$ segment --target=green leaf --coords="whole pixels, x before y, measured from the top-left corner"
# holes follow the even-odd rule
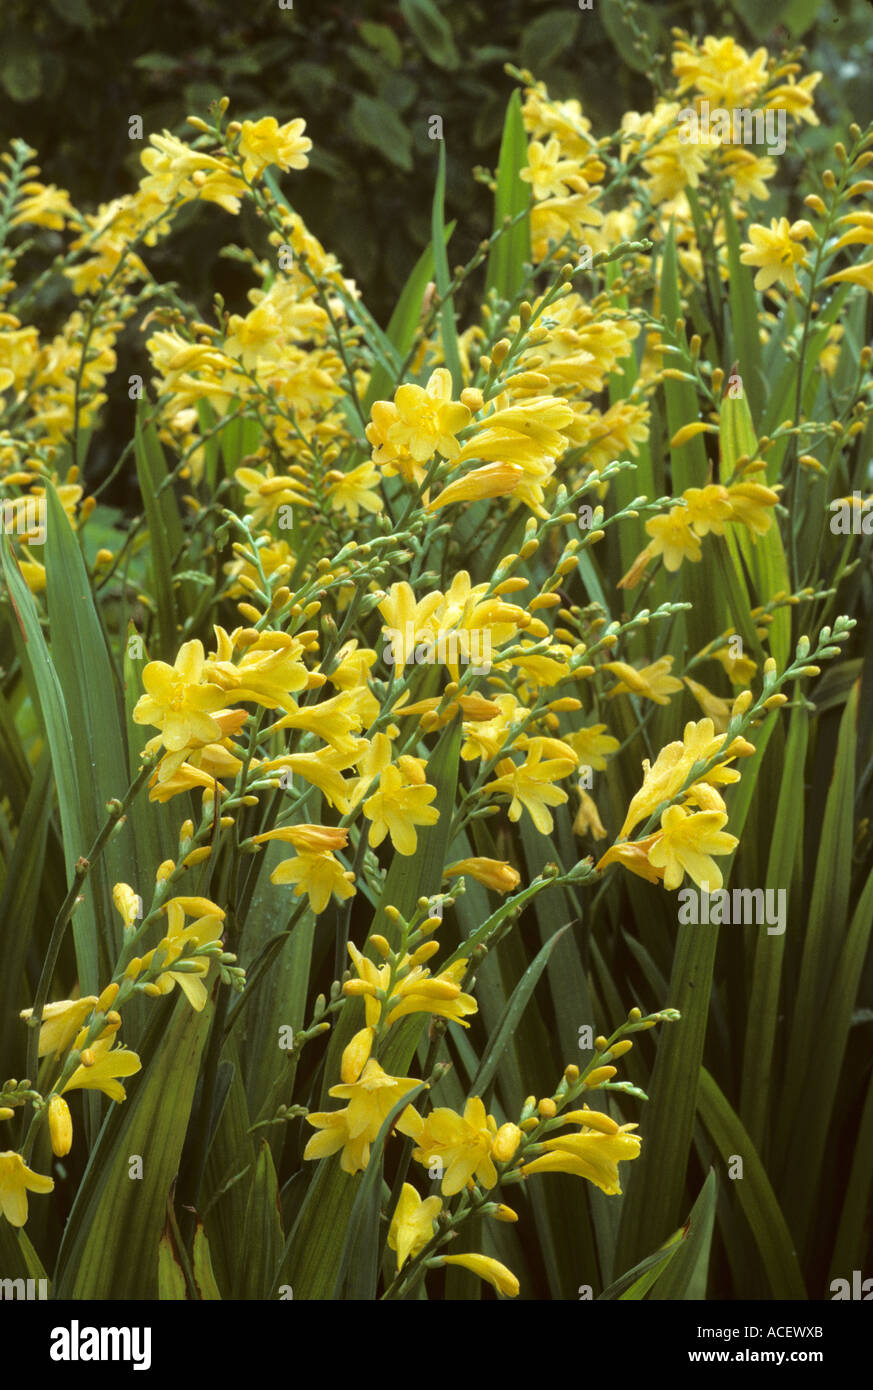
[[[454,42],[451,25],[431,0],[400,0],[400,11],[425,56],[440,67],[452,71],[460,66],[460,59]]]
[[[60,683],[43,636],[35,603],[11,551],[8,535],[4,531],[0,536],[0,557],[12,605],[23,639],[21,650],[22,663],[31,675],[51,754],[60,811],[68,887],[72,883],[76,861],[91,847],[82,820],[82,801],[77,780],[71,733]],[[97,944],[100,936],[92,896],[86,893],[84,902],[73,916],[72,924],[80,986],[83,993],[97,993],[99,976]]]
[[[508,232],[503,233],[494,241],[489,252],[486,271],[486,294],[495,290],[499,298],[512,302],[524,283],[524,263],[531,257],[530,226],[531,187],[518,176],[527,163],[527,138],[524,126],[519,92],[515,89],[508,103],[501,142],[497,177],[493,231],[497,232],[508,218],[513,218],[527,208],[529,212]]]
[[[202,1222],[198,1220],[193,1243],[192,1261],[194,1278],[201,1300],[208,1301],[221,1300],[222,1297],[214,1274],[209,1243],[205,1228]]]
[[[567,13],[565,8],[549,10],[535,19],[522,30],[520,45],[520,62],[523,66],[540,75],[577,39],[581,17],[578,12]]]
[[[463,386],[463,376],[458,343],[454,299],[448,295],[451,283],[446,250],[446,234],[444,218],[445,184],[445,145],[440,141],[438,170],[432,209],[432,231],[431,244],[438,293],[444,301],[440,316],[443,351],[446,365],[451,373],[454,395],[458,396]]]
[[[556,944],[569,928],[569,924],[559,928],[541,948],[525,972],[506,1004],[504,1012],[496,1029],[490,1039],[470,1088],[469,1095],[484,1097],[489,1089],[508,1043],[513,1036],[543,971]]]
[[[745,392],[748,397],[752,420],[761,420],[764,400],[764,382],[762,374],[758,312],[751,268],[743,264],[740,258],[741,242],[739,230],[730,207],[730,200],[725,196],[722,201],[722,214],[725,228],[729,273],[728,286],[733,344],[733,357],[737,361]]]
[[[638,1301],[644,1298],[647,1292],[666,1269],[677,1253],[687,1234],[685,1228],[681,1228],[666,1241],[664,1246],[639,1262],[610,1284],[599,1296],[598,1301]]]
[[[143,426],[144,410],[140,401],[137,415],[134,450],[137,472],[150,536],[152,587],[157,605],[160,655],[166,660],[173,661],[178,647],[179,618],[173,579],[173,566],[183,544],[182,527],[171,488],[166,487],[158,498],[158,489],[168,475],[164,454],[154,425]]]
[[[162,1301],[183,1301],[187,1299],[187,1287],[183,1268],[176,1255],[171,1237],[166,1231],[160,1240],[158,1250],[158,1299]]]
[[[242,1301],[268,1298],[273,1286],[284,1244],[279,1205],[278,1181],[269,1144],[262,1139],[250,1190],[245,1225],[246,1241],[234,1298]]]
[[[716,1176],[714,1170],[710,1170],[688,1219],[685,1236],[668,1268],[658,1280],[652,1295],[654,1300],[704,1300],[706,1295],[709,1262],[716,1204]]]
[[[213,1010],[209,1002],[201,1013],[194,1013],[184,996],[179,998],[168,1020],[166,1008],[156,1012],[142,1048],[143,1072],[127,1081],[127,1101],[112,1104],[90,1158],[67,1221],[56,1269],[56,1295],[65,1299],[148,1299],[157,1296],[158,1254],[167,1195],[178,1170],[202,1054]],[[129,1161],[134,1154],[142,1158],[142,1179],[131,1179]]]
[[[409,128],[389,105],[380,99],[357,91],[353,99],[350,116],[351,125],[356,137],[379,152],[406,173],[412,170],[412,137]]]
[[[728,1190],[739,1203],[761,1256],[774,1298],[804,1300],[807,1296],[793,1241],[771,1184],[751,1138],[714,1079],[705,1068],[701,1068],[698,1092],[698,1107],[701,1118],[725,1164],[735,1155],[741,1156],[743,1164],[742,1176],[729,1184]]]

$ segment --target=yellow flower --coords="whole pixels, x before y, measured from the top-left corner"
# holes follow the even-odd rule
[[[229,702],[218,686],[202,682],[205,659],[203,646],[198,639],[182,645],[173,667],[161,661],[148,663],[143,672],[143,683],[147,693],[140,698],[133,712],[133,721],[139,724],[152,724],[162,731],[164,746],[171,752],[177,752],[197,742],[208,743],[220,740],[222,736],[221,726],[210,716]]]
[[[269,165],[274,164],[284,171],[305,169],[309,162],[306,156],[312,147],[312,141],[303,135],[306,123],[303,119],[299,118],[280,126],[274,117],[265,117],[257,122],[243,121],[239,142],[239,152],[244,158],[243,170],[246,178],[251,181],[258,177]]]
[[[370,1057],[357,1081],[331,1087],[330,1096],[349,1100],[348,1105],[340,1111],[311,1113],[307,1117],[307,1122],[320,1131],[309,1140],[303,1155],[305,1160],[323,1158],[342,1149],[341,1166],[345,1172],[354,1173],[366,1167],[372,1142],[376,1139],[383,1123],[399,1100],[420,1083],[414,1078],[398,1078],[387,1075],[376,1060]],[[421,1122],[413,1108],[408,1105],[395,1124],[399,1132],[413,1137]]]
[[[465,1015],[477,1013],[478,1005],[472,996],[461,991],[458,981],[464,976],[468,963],[467,958],[460,958],[437,976],[431,976],[428,970],[420,966],[414,967],[396,987],[386,1003],[387,1014],[386,1025],[390,1026],[400,1017],[419,1012],[424,1012],[445,1017],[459,1023],[464,1027],[470,1026],[463,1020]]]
[[[573,757],[559,757],[542,760],[543,740],[531,739],[524,764],[518,765],[510,759],[502,759],[495,768],[499,775],[482,789],[486,794],[503,793],[511,796],[508,818],[514,822],[520,819],[523,808],[527,810],[537,830],[542,834],[551,834],[554,823],[548,807],[565,804],[569,796],[563,789],[553,786],[553,782],[570,774],[576,765]]]
[[[54,1179],[36,1173],[29,1169],[19,1153],[12,1151],[0,1152],[0,1209],[11,1227],[23,1227],[27,1221],[28,1211],[27,1190],[44,1195],[54,1189]]]
[[[716,731],[722,734],[726,732],[730,718],[731,708],[730,702],[714,694],[704,685],[685,676],[684,681],[705,714],[712,718]]]
[[[94,1042],[83,1056],[83,1062],[78,1066],[62,1089],[62,1094],[75,1089],[99,1090],[118,1103],[125,1101],[126,1095],[123,1087],[116,1078],[131,1076],[141,1070],[141,1062],[137,1054],[124,1047],[113,1048],[116,1030],[109,1030]]]
[[[580,800],[580,805],[573,823],[573,833],[580,838],[589,833],[595,841],[605,838],[607,832],[601,822],[597,806],[580,781],[578,789]]]
[[[619,840],[629,835],[638,823],[652,814],[662,802],[672,800],[678,793],[695,763],[709,759],[723,747],[724,739],[717,736],[712,718],[706,718],[697,722],[689,721],[685,726],[682,742],[672,742],[661,749],[654,764],[650,765],[648,758],[643,761],[644,780],[642,786],[632,799],[623,825],[619,833]],[[710,781],[719,774],[719,769],[726,769],[726,763],[721,763],[707,774]],[[732,746],[724,749],[726,762],[739,754]],[[738,779],[740,774],[733,772],[731,780]]]
[[[605,732],[608,727],[604,724],[596,724],[564,735],[564,741],[568,743],[576,754],[581,767],[589,767],[593,770],[604,771],[607,765],[606,759],[616,752],[620,746],[619,740]]]
[[[608,1195],[621,1195],[621,1189],[617,1164],[621,1161],[631,1161],[639,1156],[641,1139],[630,1132],[637,1128],[636,1124],[616,1126],[614,1132],[607,1132],[584,1123],[577,1133],[564,1135],[547,1140],[536,1146],[539,1156],[521,1166],[526,1177],[536,1173],[553,1172],[564,1172],[585,1178]],[[573,1112],[574,1117],[585,1112]]]
[[[442,877],[447,878],[469,875],[478,882],[498,893],[504,894],[514,890],[520,882],[520,875],[511,865],[503,861],[482,857],[472,857],[457,862],[446,867]]]
[[[516,490],[524,476],[524,469],[512,463],[495,462],[475,469],[450,483],[427,505],[427,511],[434,511],[454,503],[508,495]]]
[[[613,863],[620,863],[631,872],[651,883],[656,884],[663,880],[663,870],[657,870],[649,863],[648,850],[661,836],[657,833],[637,842],[630,841],[614,844],[601,858],[595,867],[598,873]]]
[[[670,890],[680,887],[686,872],[699,887],[706,883],[709,889],[720,890],[723,882],[721,871],[711,856],[732,854],[739,842],[735,836],[723,832],[722,828],[727,822],[727,815],[721,812],[705,811],[690,813],[680,806],[670,806],[661,817],[662,833],[649,851],[648,858],[653,867],[664,869],[664,887]]]
[[[763,47],[757,49],[751,56],[731,37],[720,39],[708,34],[701,43],[681,41],[675,45],[672,62],[673,71],[678,79],[677,91],[681,94],[693,86],[715,106],[740,107],[747,105],[765,88],[767,80],[767,50]]]
[[[357,467],[345,473],[328,474],[327,479],[329,483],[328,497],[332,511],[343,510],[353,522],[357,522],[360,512],[378,513],[384,509],[384,503],[379,490],[379,474],[371,461],[366,461]]]
[[[130,886],[124,883],[116,883],[113,888],[112,896],[114,905],[122,916],[125,929],[131,929],[142,914],[143,907],[141,899]]]
[[[718,535],[724,534],[726,524],[731,518],[731,511],[727,489],[720,485],[711,484],[703,488],[688,488],[682,495],[687,504],[686,509],[687,518],[697,536],[704,537],[711,532]]]
[[[332,894],[342,901],[355,895],[354,874],[351,870],[346,870],[330,851],[320,852],[304,852],[280,862],[270,876],[270,881],[275,885],[295,884],[295,896],[299,897],[308,894],[311,909],[316,916],[326,909]]]
[[[225,913],[206,899],[190,899],[178,898],[170,901],[164,908],[168,917],[168,932],[157,948],[165,951],[165,964],[154,984],[159,993],[168,994],[177,983],[194,1010],[200,1013],[208,998],[203,979],[208,973],[210,962],[208,958],[194,959],[195,969],[174,971],[171,967],[176,960],[185,956],[189,947],[204,945],[221,937]],[[202,907],[207,910],[196,920],[185,926],[185,912],[199,912]]]
[[[418,845],[416,826],[434,825],[439,819],[439,811],[429,804],[437,794],[436,788],[427,784],[411,784],[398,767],[391,764],[380,773],[378,790],[363,802],[363,814],[372,822],[369,833],[369,844],[375,848],[390,834],[392,844],[398,853],[405,856],[415,855]]]
[[[66,1050],[78,1033],[84,1021],[98,1004],[97,996],[84,996],[76,1000],[65,1000],[47,1004],[43,1007],[38,1050],[38,1055],[57,1054]],[[33,1009],[25,1009],[20,1014],[21,1018],[27,1020],[33,1015]]]
[[[561,148],[558,139],[553,136],[545,145],[538,141],[532,141],[528,147],[528,165],[520,171],[520,178],[532,186],[534,197],[538,200],[549,197],[565,198],[570,191],[577,191],[577,185],[581,180],[581,170],[576,160],[561,159]]]
[[[48,1106],[48,1122],[52,1148],[55,1155],[59,1157],[65,1156],[71,1149],[73,1132],[70,1112],[67,1104],[60,1095],[53,1095],[50,1100]]]
[[[684,558],[697,563],[701,558],[700,542],[692,527],[687,507],[673,507],[666,516],[654,516],[645,525],[646,532],[654,539],[647,549],[651,557],[662,555],[665,568],[672,573],[679,569]]]
[[[515,1275],[504,1265],[495,1259],[481,1254],[472,1253],[453,1256],[442,1256],[442,1264],[455,1265],[468,1270],[481,1279],[491,1283],[498,1292],[510,1297],[516,1297],[519,1292],[519,1282]]]
[[[417,1143],[412,1156],[427,1168],[439,1161],[444,1169],[441,1188],[443,1196],[451,1196],[462,1190],[473,1177],[485,1188],[492,1188],[498,1179],[491,1153],[492,1145],[497,1133],[496,1122],[487,1114],[482,1100],[477,1096],[467,1100],[462,1116],[448,1107],[435,1108],[424,1120],[416,1116],[410,1132]]]
[[[666,655],[647,667],[637,669],[619,661],[603,663],[603,668],[612,672],[620,678],[618,682],[608,693],[610,698],[622,693],[631,693],[650,700],[660,705],[667,705],[671,694],[681,690],[683,683],[670,675],[674,658]]]
[[[414,658],[415,646],[420,642],[434,639],[436,629],[432,617],[443,601],[443,594],[436,590],[417,601],[411,586],[405,581],[392,584],[387,594],[378,605],[378,610],[384,619],[383,631],[388,637],[390,644],[386,651],[386,659],[392,660],[395,666],[404,666]]]
[[[731,512],[731,519],[747,526],[754,536],[766,534],[774,518],[768,509],[776,505],[781,485],[771,489],[761,484],[748,482],[733,485],[728,488],[728,500]]]
[[[416,462],[425,463],[438,451],[445,459],[454,459],[460,451],[456,436],[470,421],[471,413],[468,407],[452,400],[452,380],[450,372],[445,367],[435,369],[424,388],[412,383],[405,383],[397,389],[393,402],[375,402],[372,413],[373,419],[391,451],[401,454],[408,453]]]
[[[443,1207],[440,1197],[432,1196],[422,1200],[414,1187],[408,1183],[404,1183],[392,1220],[388,1236],[388,1246],[397,1252],[397,1266],[398,1272],[408,1258],[415,1258],[428,1243],[434,1234],[434,1223]]]
[[[803,262],[805,253],[798,241],[809,234],[802,223],[789,224],[787,218],[771,219],[769,229],[760,224],[751,224],[749,229],[750,243],[743,243],[740,260],[744,264],[758,267],[754,283],[755,289],[765,291],[778,281],[795,293],[800,291],[794,267],[797,263]]]

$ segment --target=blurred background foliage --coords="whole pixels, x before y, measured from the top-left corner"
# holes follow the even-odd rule
[[[873,51],[873,0],[687,0],[630,7],[646,38],[636,40],[622,0],[594,0],[590,11],[568,0],[363,0],[349,7],[320,0],[225,0],[41,0],[3,0],[0,16],[0,138],[23,137],[37,150],[45,179],[69,190],[77,206],[86,210],[135,187],[148,134],[164,129],[191,136],[185,119],[226,93],[233,118],[304,116],[314,148],[307,176],[284,181],[297,211],[363,290],[368,308],[383,325],[429,234],[436,145],[428,136],[428,117],[442,116],[447,156],[447,219],[458,220],[449,251],[452,264],[464,263],[491,229],[492,195],[476,182],[475,167],[495,168],[506,101],[515,84],[503,67],[508,62],[532,71],[558,99],[578,97],[598,136],[618,128],[624,111],[652,109],[659,64],[666,68],[674,25],[697,35],[732,35],[746,47],[804,45],[824,77],[815,94],[821,126],[805,134],[807,158],[843,134],[849,122],[873,119],[869,74]],[[219,290],[231,311],[245,311],[250,269],[221,252],[240,235],[239,222],[215,208],[190,207],[177,221],[174,237],[147,254],[158,279],[183,281],[204,315]],[[129,436],[133,411],[125,391],[111,392],[103,439],[88,459],[88,474],[101,476]],[[142,367],[139,335],[131,326],[118,343],[120,380]],[[801,174],[797,157],[785,155],[771,190],[773,212]],[[244,219],[241,236],[261,255],[266,249],[262,227]],[[142,116],[143,142],[128,138],[131,115]],[[42,305],[47,318],[60,306]]]

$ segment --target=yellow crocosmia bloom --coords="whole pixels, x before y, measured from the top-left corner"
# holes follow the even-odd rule
[[[528,164],[520,173],[520,178],[531,185],[535,199],[540,200],[549,197],[566,197],[571,191],[577,191],[577,184],[582,183],[580,164],[574,159],[562,159],[560,141],[554,135],[545,145],[535,140],[528,145]]]
[[[770,488],[760,484],[748,482],[733,485],[728,488],[728,494],[732,520],[743,523],[752,532],[752,536],[767,534],[773,519],[770,509],[778,502],[780,487]]]
[[[496,768],[498,776],[482,789],[487,794],[503,793],[512,797],[508,813],[510,821],[519,821],[523,809],[527,810],[537,830],[542,834],[551,834],[554,822],[548,807],[565,804],[569,797],[564,790],[553,785],[554,781],[567,776],[574,770],[575,762],[569,758],[555,758],[541,761],[542,748],[537,740],[531,740],[525,763],[519,766],[510,759],[501,759]]]
[[[562,1172],[584,1177],[607,1195],[621,1195],[621,1189],[617,1164],[622,1161],[631,1161],[639,1156],[642,1139],[630,1132],[637,1128],[636,1124],[627,1124],[612,1133],[604,1133],[600,1128],[584,1127],[576,1134],[569,1134],[547,1140],[537,1147],[540,1155],[523,1165],[522,1170],[527,1177],[536,1173]]]
[[[370,1056],[375,1032],[374,1028],[365,1027],[356,1034],[344,1050],[341,1061],[341,1081],[346,1085],[357,1081]]]
[[[435,1196],[422,1199],[411,1184],[404,1183],[395,1210],[387,1238],[389,1247],[396,1251],[398,1272],[408,1258],[414,1258],[428,1243],[434,1234],[434,1223],[442,1208],[442,1200]]]
[[[48,1106],[48,1124],[53,1153],[58,1157],[64,1157],[71,1150],[73,1133],[71,1116],[68,1106],[61,1095],[53,1095],[50,1100]]]
[[[282,508],[297,506],[311,507],[312,503],[306,495],[305,487],[301,480],[293,476],[275,474],[269,465],[264,472],[243,466],[236,470],[234,481],[246,489],[244,499],[245,507],[251,513],[254,525],[271,525],[279,515]],[[243,339],[241,333],[236,333],[235,338],[246,343],[251,335]],[[243,361],[246,354],[243,349]]]
[[[366,461],[357,467],[345,473],[339,474],[335,477],[329,474],[328,500],[332,511],[344,511],[353,522],[357,522],[361,512],[376,513],[384,511],[384,501],[379,490],[380,476],[372,461]]]
[[[595,867],[598,873],[613,863],[620,863],[629,871],[651,883],[656,884],[663,881],[663,871],[652,866],[648,857],[648,851],[660,837],[660,831],[638,842],[630,841],[614,844],[601,858]]]
[[[704,685],[686,676],[684,682],[706,715],[712,718],[716,732],[725,733],[728,726],[731,710],[731,702],[715,695]]]
[[[431,619],[443,600],[442,592],[436,591],[416,600],[414,592],[406,581],[393,584],[377,607],[384,620],[383,633],[390,646],[385,655],[397,666],[403,666],[413,658],[416,644],[424,640],[432,640],[436,633],[436,625]]]
[[[611,698],[623,693],[632,693],[661,705],[669,705],[669,696],[682,689],[682,682],[670,675],[674,660],[673,656],[665,656],[648,666],[638,669],[619,661],[604,663],[602,668],[610,671],[619,677],[619,682],[607,693]]]
[[[703,488],[688,488],[682,494],[687,505],[685,509],[688,520],[697,536],[704,537],[711,532],[720,535],[725,533],[726,525],[731,518],[728,489],[720,485],[710,484]]]
[[[490,1282],[498,1292],[510,1297],[517,1297],[520,1288],[518,1279],[507,1267],[495,1259],[484,1255],[472,1253],[453,1256],[445,1256],[441,1258],[444,1264],[455,1265],[468,1270],[484,1281]]]
[[[715,787],[704,781],[694,783],[685,794],[683,804],[687,807],[695,807],[703,811],[714,811],[726,814],[726,806],[724,800]]]
[[[170,752],[177,752],[197,742],[206,743],[221,740],[222,728],[211,715],[229,702],[224,692],[217,686],[203,680],[205,660],[204,649],[199,640],[192,640],[182,646],[172,667],[161,661],[148,663],[143,672],[143,683],[147,693],[140,698],[133,712],[133,721],[139,724],[151,724],[161,730],[164,745]]]
[[[245,641],[243,628],[229,633],[216,625],[216,653],[205,662],[205,677],[227,694],[224,702],[250,700],[270,709],[277,707],[295,709],[294,694],[325,682],[318,672],[310,672],[301,660],[307,649],[300,637],[280,632],[265,631],[246,646],[239,661],[232,660],[236,647]]]
[[[390,967],[386,964],[378,966],[361,952],[353,943],[349,941],[347,949],[357,972],[358,980],[346,982],[343,992],[347,995],[361,995],[365,1002],[365,1018],[367,1026],[375,1028],[381,1016],[382,1004],[375,996],[378,990],[387,990],[390,974]]]
[[[295,896],[308,895],[311,909],[316,916],[322,913],[327,907],[332,895],[343,901],[355,895],[354,874],[351,870],[346,870],[330,851],[314,852],[303,850],[297,856],[279,862],[269,878],[274,885],[295,885]]]
[[[196,959],[196,970],[172,970],[172,963],[186,955],[186,948],[204,945],[221,938],[225,913],[207,899],[195,898],[176,898],[167,903],[168,932],[160,944],[165,953],[165,966],[154,983],[160,994],[168,994],[177,983],[194,1010],[200,1013],[208,998],[203,979],[208,973],[210,962],[207,958]],[[184,916],[202,909],[206,909],[204,915],[186,925]]]
[[[578,789],[580,800],[580,805],[573,823],[573,833],[580,838],[588,834],[596,841],[605,838],[607,833],[601,821],[596,803],[584,788],[583,784],[580,780]]]
[[[467,426],[472,415],[468,407],[452,400],[452,379],[449,371],[442,366],[433,372],[424,388],[407,382],[397,389],[393,402],[375,402],[371,416],[387,446],[389,462],[392,454],[407,454],[417,463],[426,463],[437,452],[446,459],[453,459],[459,451],[456,435]]]
[[[721,648],[713,654],[714,659],[720,662],[733,685],[747,689],[756,673],[758,664],[746,655],[733,656],[730,644]]]
[[[256,179],[273,163],[284,172],[305,169],[309,162],[307,156],[312,147],[312,141],[303,134],[306,123],[301,117],[280,126],[276,118],[267,116],[256,122],[248,120],[243,122],[239,139],[239,152],[243,159],[243,170],[245,177],[251,181]]]
[[[795,118],[803,120],[812,125],[819,125],[819,119],[814,111],[812,92],[822,78],[822,72],[812,72],[797,82],[794,75],[790,73],[787,83],[771,88],[767,95],[767,104],[778,109],[784,109]]]
[[[496,462],[475,469],[450,483],[427,506],[427,511],[434,511],[454,503],[508,495],[518,488],[524,477],[524,470],[516,464]]]
[[[497,892],[503,894],[514,890],[520,882],[520,873],[507,862],[483,857],[472,857],[457,862],[446,867],[443,873],[443,878],[451,878],[466,875],[473,877],[476,881]]]
[[[438,809],[428,804],[437,796],[437,789],[429,785],[410,785],[398,767],[390,765],[380,773],[378,790],[363,802],[363,814],[372,822],[369,833],[369,843],[375,848],[390,834],[392,843],[397,852],[405,856],[415,855],[418,844],[416,826],[434,825],[439,819]]]
[[[465,722],[463,728],[465,741],[461,749],[461,756],[466,762],[477,758],[488,760],[494,757],[506,746],[513,747],[515,736],[510,734],[511,725],[520,724],[526,712],[514,694],[502,693],[496,696],[493,703],[498,708],[489,718]]]
[[[710,889],[719,890],[722,886],[722,874],[712,855],[730,855],[739,843],[735,836],[723,832],[722,828],[727,822],[726,814],[713,811],[689,813],[683,807],[670,806],[661,817],[662,834],[648,852],[649,861],[653,866],[664,870],[664,887],[670,890],[677,889],[681,884],[686,873],[700,887],[706,883]]]
[[[43,1007],[38,1052],[40,1057],[50,1054],[57,1054],[66,1050],[76,1037],[84,1021],[99,1003],[97,997],[88,995],[76,1000],[67,1000],[48,1003]],[[32,1017],[33,1009],[22,1010],[20,1016],[24,1021]]]
[[[432,977],[427,969],[420,967],[413,968],[394,990],[386,1003],[387,1015],[386,1022],[389,1026],[402,1016],[423,1012],[448,1018],[468,1028],[464,1016],[478,1012],[478,1005],[473,997],[461,991],[458,981],[465,973],[468,963],[466,959],[460,959],[440,975]]]
[[[666,569],[672,573],[679,569],[684,559],[694,562],[701,561],[701,544],[692,526],[686,507],[673,507],[666,516],[655,516],[645,524],[645,530],[653,539],[647,549],[651,557],[661,555]]]
[[[142,1068],[139,1056],[125,1047],[113,1047],[114,1035],[113,1031],[98,1038],[89,1049],[91,1056],[90,1065],[83,1064],[78,1067],[63,1087],[62,1094],[76,1089],[99,1090],[118,1103],[125,1101],[126,1094],[118,1078],[131,1076]]]
[[[639,822],[652,814],[662,802],[672,800],[678,793],[695,763],[710,758],[723,747],[724,740],[716,734],[715,725],[710,717],[697,722],[689,721],[685,726],[682,742],[672,742],[661,749],[654,764],[650,764],[648,759],[643,760],[644,781],[642,786],[632,799],[618,839],[623,839],[630,834]],[[737,755],[729,749],[724,749],[726,759]],[[711,779],[718,766],[706,775]]]
[[[125,928],[129,930],[142,915],[143,906],[141,899],[130,886],[124,883],[116,883],[112,891],[113,904],[121,915]]]
[[[312,753],[287,754],[282,757],[264,762],[260,768],[266,772],[288,771],[292,774],[299,773],[307,782],[318,787],[329,803],[344,815],[350,811],[349,791],[351,785],[339,774],[354,763],[358,750],[353,753],[327,747]]]
[[[18,1228],[25,1226],[28,1215],[27,1190],[40,1194],[47,1194],[54,1189],[54,1180],[29,1169],[20,1154],[14,1151],[0,1152],[0,1209],[11,1226]]]
[[[613,755],[620,746],[619,740],[606,733],[606,724],[596,724],[564,735],[564,740],[573,749],[579,760],[580,767],[589,767],[597,772],[606,770],[607,758]]]
[[[792,293],[798,293],[800,288],[794,267],[805,260],[804,249],[799,240],[808,235],[802,224],[789,224],[787,218],[771,219],[769,229],[760,224],[751,224],[749,228],[750,243],[743,243],[740,260],[744,264],[758,267],[754,282],[755,289],[765,291],[777,282],[782,282]]]
[[[767,85],[767,50],[761,46],[751,56],[731,37],[720,39],[708,34],[701,42],[681,40],[674,47],[672,62],[673,71],[678,80],[677,91],[681,94],[693,86],[715,106],[731,107],[748,105]]]
[[[412,1156],[427,1168],[438,1162],[443,1166],[442,1190],[443,1196],[451,1196],[460,1191],[474,1178],[485,1188],[492,1188],[498,1179],[491,1153],[491,1147],[497,1132],[496,1122],[487,1113],[480,1097],[471,1097],[467,1101],[462,1115],[447,1107],[436,1108],[425,1118],[413,1123],[411,1135],[417,1143]]]
[[[330,1089],[330,1096],[348,1100],[348,1105],[340,1111],[310,1113],[306,1121],[321,1132],[310,1139],[304,1152],[304,1160],[322,1158],[341,1150],[341,1166],[345,1172],[354,1173],[367,1167],[371,1145],[392,1109],[403,1096],[420,1084],[416,1078],[399,1078],[387,1075],[377,1061],[371,1057],[356,1082],[337,1085]],[[396,1130],[413,1138],[422,1120],[411,1106],[407,1106],[396,1122]]]
[[[293,700],[285,702],[291,705],[291,711],[273,725],[267,732],[291,728],[306,730],[315,734],[339,752],[358,755],[362,746],[360,740],[353,736],[361,730],[362,722],[359,703],[352,691],[342,691],[334,697],[320,701],[316,704],[298,708]]]
[[[302,823],[295,825],[281,827],[253,837],[254,843],[259,844],[275,840],[290,843],[297,849],[312,852],[332,851],[345,848],[348,841],[348,831],[340,827],[328,827]]]

